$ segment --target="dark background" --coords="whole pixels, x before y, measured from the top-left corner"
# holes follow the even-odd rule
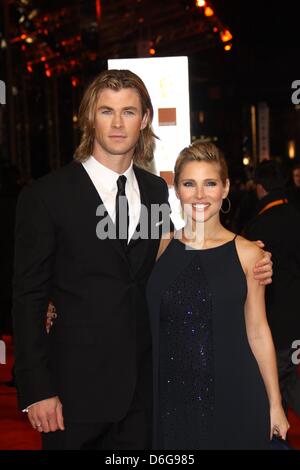
[[[188,55],[190,67],[191,125],[193,139],[201,137],[215,140],[225,152],[232,175],[246,173],[241,161],[246,154],[255,165],[250,122],[250,107],[266,101],[270,109],[270,154],[288,166],[299,159],[300,137],[300,110],[291,101],[291,83],[300,77],[299,8],[296,1],[283,3],[218,0],[209,2],[215,13],[215,23],[204,16],[193,0],[152,0],[93,0],[55,1],[39,0],[17,1],[1,0],[0,38],[2,46],[0,50],[0,78],[8,84],[7,104],[0,106],[0,124],[1,164],[12,162],[24,180],[37,177],[70,161],[80,136],[75,120],[81,96],[85,87],[105,67],[107,58],[148,56],[149,47],[155,48],[155,56],[176,55]],[[232,49],[226,53],[218,33],[214,33],[212,27],[216,25],[229,28],[233,36]],[[287,144],[292,138],[296,144],[296,159],[292,162],[288,159]],[[18,39],[23,34],[32,35],[35,39],[32,45]],[[31,20],[26,19],[35,8],[38,14]],[[199,111],[204,112],[204,122],[199,122]],[[97,21],[96,4],[102,7]],[[18,23],[23,10],[26,21]],[[9,45],[3,48],[3,39]],[[45,75],[49,69],[51,76]]]

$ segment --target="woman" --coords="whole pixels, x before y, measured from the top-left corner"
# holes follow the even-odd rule
[[[257,259],[261,257],[261,250],[254,244],[224,228],[221,224],[219,214],[223,201],[228,196],[229,184],[226,162],[213,144],[195,143],[181,152],[175,166],[175,190],[184,211],[186,225],[183,231],[161,241],[157,262],[149,280],[147,292],[153,339],[154,379],[154,446],[159,449],[268,449],[271,436],[278,433],[284,440],[289,426],[282,408],[277,375],[273,342],[266,318],[263,287],[253,277],[252,271]]]

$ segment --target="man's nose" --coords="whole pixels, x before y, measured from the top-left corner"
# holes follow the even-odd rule
[[[117,128],[122,126],[122,116],[120,114],[116,113],[113,118],[113,119],[112,123],[113,127],[117,127]]]

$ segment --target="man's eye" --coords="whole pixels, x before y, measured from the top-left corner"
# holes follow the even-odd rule
[[[123,114],[128,115],[134,115],[135,114],[134,111],[127,110],[123,112],[125,113]]]
[[[101,110],[101,114],[107,115],[111,114],[111,110]]]

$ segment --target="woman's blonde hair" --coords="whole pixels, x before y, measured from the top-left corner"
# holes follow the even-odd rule
[[[202,161],[219,165],[220,171],[220,176],[224,187],[228,178],[228,169],[227,164],[223,155],[219,149],[215,145],[211,143],[205,143],[200,141],[196,141],[188,147],[184,148],[180,153],[176,161],[174,171],[174,186],[178,188],[179,178],[182,170],[186,163],[193,161],[201,162]]]
[[[135,74],[128,70],[108,70],[101,73],[89,86],[85,92],[80,105],[78,120],[82,135],[80,143],[75,152],[74,159],[80,161],[85,161],[92,153],[94,144],[95,132],[94,126],[96,107],[99,94],[102,90],[107,88],[116,91],[126,88],[132,88],[136,90],[140,97],[143,117],[147,112],[149,113],[148,122],[146,126],[140,133],[139,139],[135,148],[133,158],[135,164],[142,165],[146,165],[153,160],[153,154],[155,146],[155,138],[157,138],[152,129],[153,112],[153,108],[149,94],[145,85],[141,79]]]

